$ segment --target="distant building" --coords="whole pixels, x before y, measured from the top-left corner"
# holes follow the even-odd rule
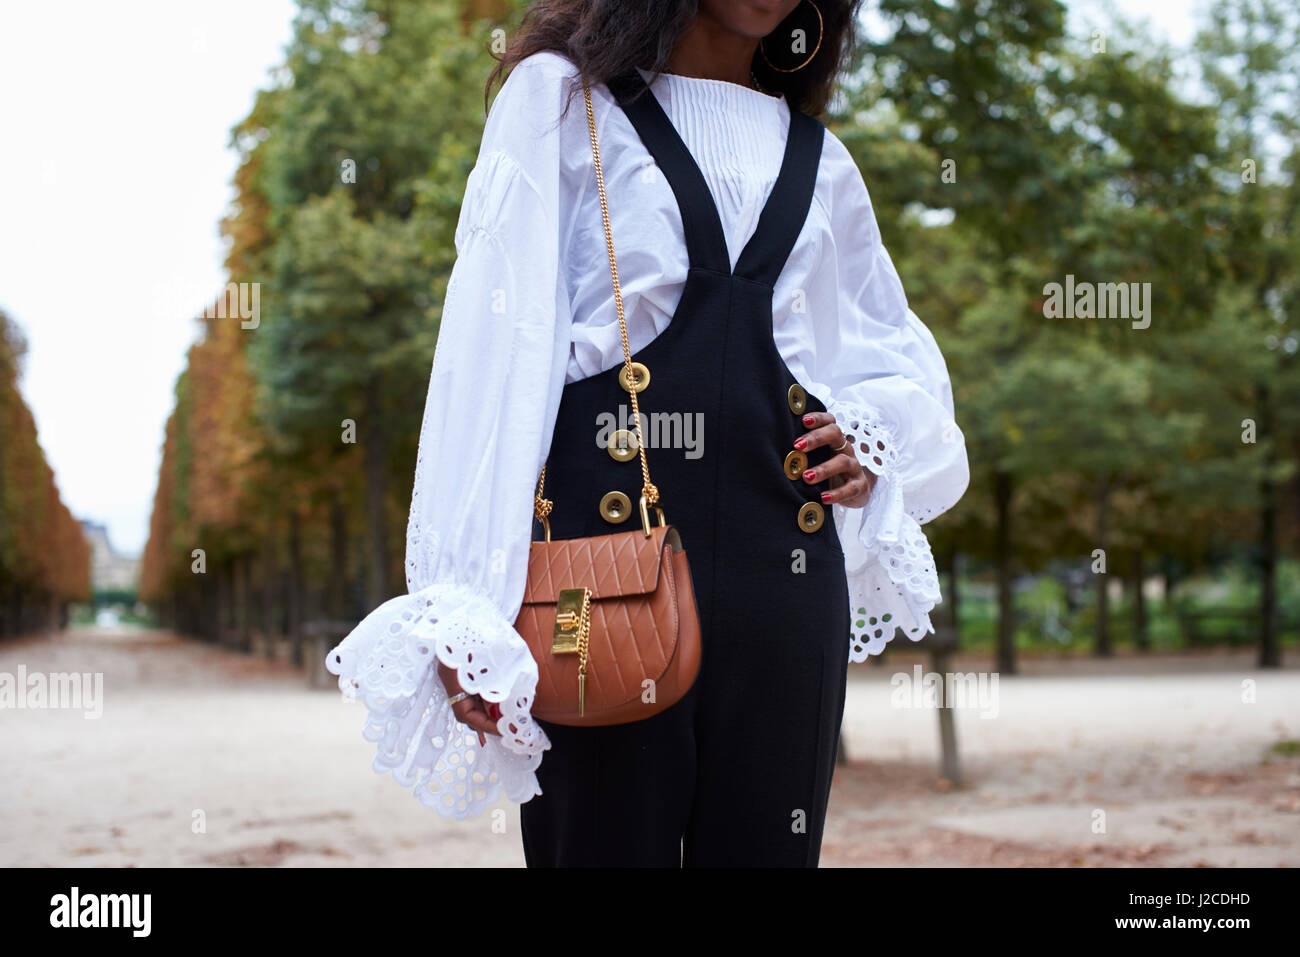
[[[82,521],[83,532],[91,547],[91,581],[93,590],[134,590],[138,587],[139,559],[119,554],[109,541],[106,525],[89,521]]]

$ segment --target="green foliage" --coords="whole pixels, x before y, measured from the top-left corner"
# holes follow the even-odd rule
[[[260,130],[241,128],[240,141],[252,142],[246,161],[259,164],[255,187],[266,199],[268,240],[263,257],[265,329],[253,339],[251,359],[261,390],[260,412],[272,435],[286,445],[337,445],[341,421],[370,413],[364,426],[399,436],[416,432],[422,403],[411,401],[427,379],[442,285],[451,266],[450,239],[483,121],[481,95],[464,77],[485,74],[488,60],[481,35],[463,33],[456,4],[403,2],[378,4],[303,3],[285,66],[293,81],[267,94]],[[367,409],[365,394],[381,381],[383,404]]]
[[[1284,335],[1270,353],[1260,323],[1275,322],[1244,280],[1264,273],[1294,292],[1296,249],[1287,203],[1267,199],[1269,187],[1244,187],[1236,175],[1244,132],[1260,121],[1263,103],[1295,105],[1296,21],[1276,4],[1221,5],[1213,13],[1208,74],[1221,97],[1240,104],[1241,119],[1223,118],[1219,104],[1196,103],[1171,77],[1181,60],[1117,25],[1103,53],[1088,38],[1066,36],[1063,5],[1052,0],[965,4],[887,0],[880,6],[890,32],[863,48],[863,74],[841,110],[842,136],[861,164],[913,307],[935,332],[952,372],[958,413],[973,463],[973,487],[957,513],[940,520],[938,542],[987,555],[994,518],[986,500],[996,472],[1013,478],[1016,553],[1025,567],[1039,567],[1081,532],[1103,547],[1089,527],[1102,503],[1110,512],[1107,537],[1133,547],[1201,556],[1208,537],[1241,538],[1243,513],[1257,506],[1260,480],[1291,475],[1297,425],[1283,412],[1300,404],[1273,396],[1278,431],[1291,436],[1291,453],[1270,436],[1242,443],[1243,420],[1259,416],[1259,391],[1284,389]],[[1118,319],[1054,319],[1042,313],[1046,287],[1071,275],[1081,282],[1150,283],[1152,314],[1145,330]],[[1269,120],[1276,139],[1294,155],[1295,108]],[[1253,80],[1235,65],[1243,58],[1259,71]],[[1275,186],[1294,193],[1293,174]],[[950,213],[941,226],[929,225],[940,210]]]

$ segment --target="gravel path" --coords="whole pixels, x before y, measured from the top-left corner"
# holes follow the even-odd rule
[[[997,681],[995,697],[955,713],[965,782],[957,789],[938,779],[936,712],[902,705],[890,677],[911,677],[922,659],[896,654],[885,667],[852,667],[845,726],[850,764],[838,768],[823,851],[822,866],[892,865],[1013,866],[1300,865],[1300,758],[1279,743],[1300,741],[1300,660],[1279,672],[1259,672],[1248,653],[1169,658],[1026,662],[1024,675]],[[88,865],[521,866],[517,807],[505,803],[505,815],[451,822],[422,807],[402,788],[368,770],[373,747],[359,736],[363,710],[334,692],[308,690],[301,675],[281,662],[236,654],[157,632],[82,629],[54,637],[0,643],[0,673],[103,672],[103,716],[93,720],[73,710],[0,709],[0,866]],[[954,671],[976,671],[988,662],[958,659]]]

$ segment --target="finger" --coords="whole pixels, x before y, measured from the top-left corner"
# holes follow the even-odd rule
[[[461,723],[468,724],[473,711],[472,699],[465,699],[452,705],[452,711],[455,718]]]
[[[808,412],[803,416],[801,421],[805,427],[810,429],[823,426],[832,425],[836,421],[834,415],[828,412]]]
[[[453,714],[459,722],[465,724],[475,730],[482,731],[500,736],[496,723],[489,713],[486,704],[479,695],[475,695],[469,698],[463,699],[452,706]],[[455,690],[450,687],[447,689],[450,697],[462,690],[454,669],[450,669],[439,662],[438,670],[446,685],[451,684]]]
[[[484,733],[480,731],[478,735],[481,747],[486,747],[486,739]]]
[[[809,484],[816,484],[830,477],[839,475],[850,476],[855,476],[862,471],[861,464],[854,457],[842,455],[835,455],[819,465],[809,468],[802,473],[803,480]]]
[[[464,722],[470,728],[481,733],[487,733],[499,736],[494,722],[482,715],[472,715],[469,719]]]
[[[470,699],[475,702],[475,706],[460,721],[475,730],[496,735],[500,734],[496,727],[496,722],[487,714],[486,707],[480,698]]]
[[[802,416],[801,421],[805,428],[811,431],[795,441],[795,447],[802,449],[818,447],[818,443],[813,440],[811,433],[823,428],[835,428],[836,421],[834,415],[828,412],[822,412],[810,411]]]
[[[861,491],[851,500],[846,499],[844,504],[854,507],[865,507],[871,498],[876,480],[876,475],[864,469],[857,480],[860,484]]]
[[[453,714],[460,723],[470,724],[475,715],[486,713],[478,696],[471,696],[455,703],[452,707]]]
[[[869,488],[864,477],[858,476],[847,481],[843,484],[821,493],[821,499],[824,504],[840,504],[852,506],[863,506],[869,496]]]
[[[457,721],[475,731],[497,734],[494,723],[483,714],[478,712],[471,711],[461,714],[456,714]]]
[[[813,429],[794,442],[795,447],[801,450],[806,451],[820,447],[835,449],[844,444],[845,440],[842,430],[835,424],[829,424]]]

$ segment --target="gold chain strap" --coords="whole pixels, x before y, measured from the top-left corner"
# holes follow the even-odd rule
[[[637,392],[632,386],[636,379],[634,375],[620,282],[617,267],[593,108],[589,85],[584,77],[583,84],[586,110],[611,276],[625,362],[624,375],[631,401],[643,481],[643,520],[646,524],[644,505],[658,506],[660,502],[659,491],[650,478],[641,425]],[[535,501],[535,515],[546,526],[547,540],[549,540],[549,515],[554,503],[544,497],[545,464],[543,465],[539,478]],[[664,520],[660,511],[660,523]]]
[[[589,637],[590,633],[591,597],[590,589],[584,589],[584,595],[578,628],[578,647],[579,661],[578,684],[578,701],[580,718],[585,714],[585,683],[587,668],[589,660]]]

